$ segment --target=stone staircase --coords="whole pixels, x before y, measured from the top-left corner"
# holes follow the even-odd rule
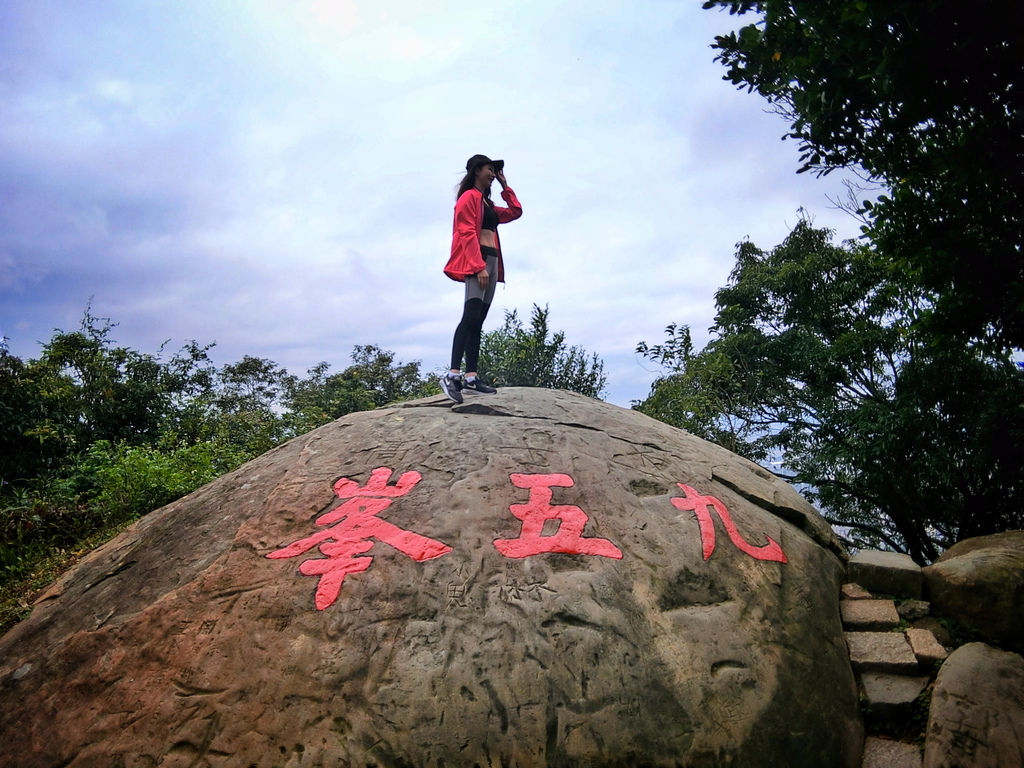
[[[929,616],[930,605],[922,600],[922,570],[907,556],[888,552],[862,552],[848,564],[848,583],[842,587],[840,610],[851,661],[861,691],[867,735],[861,768],[922,768],[922,750],[920,742],[893,738],[892,725],[906,724],[911,731],[915,716],[927,715],[926,706],[920,699],[933,681],[937,668],[949,653],[934,634],[943,632],[941,625]]]

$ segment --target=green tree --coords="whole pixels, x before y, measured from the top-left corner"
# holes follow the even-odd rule
[[[161,365],[155,357],[121,346],[116,346],[110,336],[115,325],[108,319],[94,317],[86,310],[80,330],[73,332],[58,331],[44,347],[39,363],[50,372],[54,386],[45,392],[49,400],[50,425],[75,446],[84,447],[94,440],[126,441],[136,443],[155,438],[170,401],[169,393],[161,375]]]
[[[353,348],[352,365],[339,373],[329,374],[330,364],[322,361],[307,371],[307,378],[290,377],[286,382],[283,402],[292,434],[301,434],[351,412],[368,410],[395,402],[435,394],[440,391],[439,385],[420,375],[420,362],[396,363],[394,353],[373,345],[358,345]]]
[[[56,331],[38,360],[21,361],[0,344],[0,583],[21,577],[56,550],[74,548],[87,538],[166,504],[288,439],[345,414],[439,391],[438,386],[420,376],[418,363],[396,363],[394,354],[373,345],[356,346],[349,368],[331,376],[327,362],[312,368],[304,379],[290,375],[272,360],[250,356],[218,368],[209,360],[209,347],[190,342],[168,359],[139,352],[116,344],[110,334],[117,325],[86,310],[80,329],[74,332]]]
[[[14,579],[29,572],[54,551],[78,546],[83,539],[189,492],[250,457],[224,442],[213,439],[215,373],[204,348],[192,342],[167,360],[115,344],[110,334],[117,325],[86,310],[79,330],[70,332],[56,330],[38,359],[23,361],[0,348],[0,580]]]
[[[740,243],[728,285],[715,294],[718,308],[709,344],[694,354],[687,327],[670,326],[666,345],[639,345],[638,352],[665,365],[666,373],[637,408],[773,467],[807,491],[852,546],[886,546],[904,551],[923,564],[962,538],[1024,526],[1018,494],[1024,486],[1024,465],[1018,460],[1024,440],[1024,374],[1007,354],[994,354],[983,345],[934,345],[914,330],[918,314],[929,310],[932,297],[918,293],[914,285],[894,283],[894,273],[862,245],[833,246],[830,233],[802,221],[781,245],[766,253],[749,242]]]
[[[212,424],[215,420],[218,382],[218,371],[207,354],[214,344],[201,346],[194,340],[187,343],[163,365],[163,379],[167,385],[170,403],[161,425],[159,443],[166,448],[186,447],[209,439],[212,433]]]
[[[349,413],[373,409],[375,405],[372,395],[355,378],[344,373],[329,374],[330,363],[321,362],[307,371],[306,378],[291,377],[286,384],[284,402],[290,431],[298,436]]]
[[[210,439],[219,441],[251,458],[263,454],[287,437],[286,423],[281,413],[280,401],[286,391],[287,371],[271,360],[247,355],[236,363],[225,365],[216,374],[213,409],[209,414]]]
[[[932,294],[933,305],[925,316],[930,333],[988,340],[997,347],[1024,347],[1024,178],[1024,58],[1021,54],[1024,5],[1017,0],[988,0],[967,4],[953,0],[708,0],[703,8],[727,8],[731,14],[757,13],[758,21],[716,39],[717,57],[727,68],[726,80],[760,93],[791,122],[787,137],[799,141],[801,170],[825,173],[841,167],[857,167],[889,190],[874,203],[864,202],[870,240],[888,260],[899,263]]]
[[[57,445],[45,441],[41,435],[30,434],[47,417],[43,392],[45,385],[38,377],[38,372],[3,347],[0,351],[0,485],[0,498],[4,487],[33,476],[54,464],[54,453],[60,453]]]
[[[550,333],[548,322],[549,309],[533,305],[529,330],[524,327],[516,311],[506,312],[504,325],[500,329],[484,334],[480,348],[479,369],[499,386],[527,386],[566,389],[596,398],[600,396],[607,382],[602,362],[596,353],[589,354],[579,346],[567,347],[564,332]]]
[[[751,387],[764,387],[764,381],[749,375],[738,375],[737,368],[745,366],[746,360],[732,360],[723,353],[715,353],[709,348],[695,354],[689,327],[672,323],[665,330],[667,338],[663,344],[649,346],[646,342],[639,342],[636,352],[660,364],[664,372],[653,385],[647,398],[633,407],[654,418],[688,431],[757,462],[767,462],[777,453],[756,409],[757,393],[749,391]]]
[[[394,353],[373,345],[357,345],[352,352],[352,364],[345,372],[367,392],[371,395],[374,405],[378,407],[392,403],[438,393],[440,389],[438,385],[420,376],[420,362],[398,363],[394,361]]]
[[[206,351],[192,343],[164,363],[157,357],[117,345],[110,336],[116,325],[107,318],[95,318],[87,308],[78,331],[56,330],[37,360],[23,361],[0,349],[0,447],[0,477],[7,482],[24,482],[37,476],[60,471],[61,467],[98,440],[137,445],[157,442],[183,403],[192,397]]]

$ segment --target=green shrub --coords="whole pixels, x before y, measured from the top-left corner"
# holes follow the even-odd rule
[[[40,559],[64,548],[73,548],[82,540],[101,530],[132,520],[187,494],[239,465],[250,457],[240,450],[222,442],[207,442],[165,449],[97,441],[75,462],[67,478],[50,478],[34,482],[29,488],[7,489],[0,508],[0,578],[4,581],[24,575]]]
[[[108,523],[115,523],[124,519],[142,515],[190,492],[215,476],[211,471],[210,456],[203,445],[192,446],[166,454],[150,446],[135,446],[115,445],[101,440],[89,447],[79,469],[93,487],[86,492],[90,505],[99,508]]]

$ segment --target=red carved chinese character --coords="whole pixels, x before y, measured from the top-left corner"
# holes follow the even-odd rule
[[[579,507],[567,505],[551,506],[552,487],[571,487],[575,484],[570,476],[563,474],[511,474],[510,478],[514,486],[530,490],[528,503],[510,505],[510,511],[523,522],[520,537],[516,539],[499,539],[494,541],[495,547],[506,557],[521,558],[537,554],[554,552],[574,554],[597,555],[617,559],[622,559],[622,552],[610,541],[600,538],[582,536],[583,529],[588,521],[588,515]],[[559,520],[558,530],[549,536],[541,534],[546,520]]]
[[[753,546],[744,540],[733,522],[730,514],[724,504],[717,497],[700,495],[693,487],[680,483],[676,483],[684,492],[686,498],[671,498],[671,504],[683,511],[692,511],[697,515],[702,542],[704,560],[708,560],[715,548],[715,533],[713,520],[709,507],[717,513],[723,524],[732,543],[743,552],[756,559],[786,563],[787,559],[778,543],[766,536],[768,544],[761,546]]]
[[[373,547],[373,539],[386,543],[418,562],[443,556],[452,548],[440,542],[403,529],[377,517],[397,497],[405,495],[420,481],[421,475],[415,471],[403,473],[394,486],[386,485],[393,471],[382,466],[372,471],[370,480],[363,488],[349,478],[341,478],[334,485],[335,494],[345,502],[316,519],[316,525],[334,525],[267,555],[271,559],[289,558],[304,554],[316,546],[327,557],[303,561],[298,568],[302,574],[320,576],[315,597],[316,608],[321,611],[336,601],[346,575],[366,570],[372,564],[372,557],[356,557]]]

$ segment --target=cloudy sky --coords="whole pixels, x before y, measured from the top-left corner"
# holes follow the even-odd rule
[[[659,342],[668,323],[689,323],[702,344],[714,313],[713,292],[727,280],[737,242],[748,237],[763,248],[780,243],[804,209],[843,238],[856,236],[858,223],[828,201],[844,195],[840,177],[797,176],[797,146],[779,140],[787,127],[760,99],[725,82],[709,44],[740,22],[691,0],[528,0],[505,4],[394,0],[5,0],[0,6],[0,330],[14,355],[35,358],[54,328],[75,329],[90,301],[93,314],[115,320],[117,342],[153,354],[163,343],[216,342],[212,358],[221,365],[248,355],[270,358],[299,375],[322,359],[344,369],[354,344],[377,344],[432,371],[445,369],[463,290],[441,273],[450,245],[454,189],[471,154],[505,158],[507,179],[524,205],[524,217],[501,228],[508,283],[499,288],[485,331],[499,326],[506,309],[528,318],[532,304],[549,305],[552,326],[605,361],[609,401],[625,406],[645,396],[658,370],[632,352],[638,341]]]

